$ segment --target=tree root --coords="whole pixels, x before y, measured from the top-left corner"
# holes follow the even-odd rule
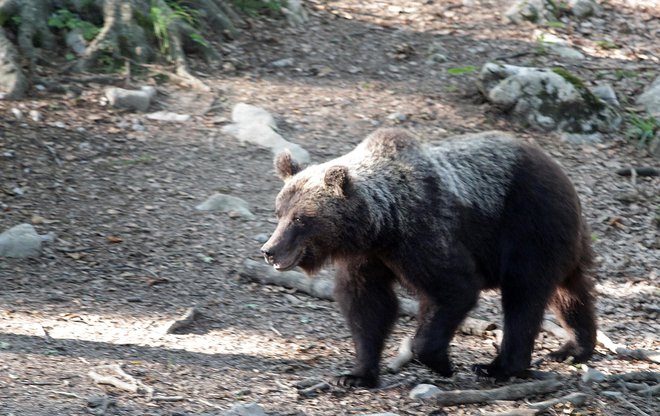
[[[161,49],[175,65],[175,79],[198,90],[209,91],[209,87],[192,73],[188,66],[188,53],[199,53],[209,61],[218,60],[222,58],[212,44],[205,40],[201,33],[220,32],[228,36],[236,35],[236,22],[240,22],[240,18],[231,8],[230,2],[222,0],[190,0],[183,5],[162,0],[98,0],[90,6],[90,2],[47,0],[0,0],[0,13],[6,21],[14,22],[10,29],[3,28],[0,34],[0,86],[5,92],[5,98],[19,98],[27,91],[28,83],[19,63],[21,56],[29,62],[29,74],[34,73],[35,62],[39,60],[39,48],[54,50],[65,43],[56,37],[49,26],[50,12],[65,7],[75,15],[96,15],[104,22],[98,34],[84,50],[78,60],[66,67],[66,71],[85,72],[97,67],[105,59],[104,65],[108,65],[107,58],[114,62],[124,61],[142,63],[153,61],[157,56],[155,41],[160,43]],[[5,30],[14,30],[18,48],[4,35]]]
[[[515,409],[503,412],[491,413],[484,414],[487,416],[520,416],[535,415],[546,411],[558,404],[569,403],[577,407],[583,406],[589,398],[589,396],[583,393],[575,392],[561,397],[540,402],[528,404],[527,407]]]
[[[3,97],[10,99],[19,99],[23,97],[28,87],[28,82],[19,65],[17,59],[18,54],[15,47],[6,37],[3,30],[0,27],[0,85],[4,86],[5,92]]]

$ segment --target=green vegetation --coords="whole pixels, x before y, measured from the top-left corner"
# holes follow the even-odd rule
[[[82,19],[76,14],[66,9],[57,9],[48,19],[48,25],[51,27],[62,30],[66,29],[70,31],[75,30],[79,30],[86,41],[92,41],[100,31],[100,28],[88,21]]]
[[[158,42],[161,53],[169,53],[171,50],[171,34],[169,28],[179,20],[184,22],[194,28],[200,27],[199,11],[191,8],[175,0],[166,0],[167,5],[171,11],[166,11],[157,6],[157,2],[153,0],[150,10],[150,14],[147,20],[151,23],[151,29]],[[203,46],[208,46],[206,39],[198,33],[194,33],[189,36],[191,40]]]
[[[475,72],[478,68],[474,66],[470,65],[466,66],[460,67],[456,67],[447,69],[447,73],[451,75],[460,75],[467,74]]]
[[[548,21],[547,23],[546,21],[546,26],[552,28],[559,28],[561,29],[566,28],[566,24],[563,23],[559,21]]]
[[[594,42],[602,49],[607,49],[605,50],[614,49],[620,49],[622,45],[619,45],[611,41],[607,40],[602,40]]]
[[[660,120],[653,116],[650,116],[643,118],[633,114],[629,114],[628,121],[630,125],[626,133],[626,138],[631,141],[637,142],[638,146],[642,147],[650,145],[653,140],[657,140],[656,135],[660,134]]]

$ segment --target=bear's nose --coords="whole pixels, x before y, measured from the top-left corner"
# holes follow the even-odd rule
[[[265,260],[268,264],[272,264],[273,260],[273,255],[269,248],[265,246],[261,248],[261,252],[263,255]]]

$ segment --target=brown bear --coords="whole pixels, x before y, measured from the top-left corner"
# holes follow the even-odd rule
[[[418,326],[412,348],[418,360],[445,377],[453,373],[447,349],[457,327],[476,303],[482,289],[500,288],[504,315],[504,336],[498,356],[489,364],[474,364],[476,374],[502,380],[526,374],[545,308],[549,305],[571,337],[551,358],[562,361],[570,357],[576,362],[588,361],[595,347],[596,327],[591,281],[585,274],[592,260],[590,237],[574,187],[559,166],[539,148],[498,132],[448,139],[426,146],[399,129],[378,129],[350,152],[334,160],[302,169],[285,151],[276,158],[276,171],[285,183],[276,200],[277,228],[261,250],[267,262],[281,272],[298,266],[311,275],[331,261],[336,267],[336,298],[351,331],[358,361],[352,373],[337,377],[341,386],[377,386],[382,349],[397,315],[397,299],[393,286],[396,281],[413,291],[419,300]]]

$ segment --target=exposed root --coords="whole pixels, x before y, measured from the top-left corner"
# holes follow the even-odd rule
[[[10,99],[19,99],[23,97],[27,89],[28,85],[27,80],[18,64],[17,59],[18,54],[14,46],[6,37],[4,31],[0,29],[0,86],[4,87],[4,97]]]
[[[146,35],[143,29],[134,22],[134,8],[139,8],[139,12],[147,13],[146,4],[138,0],[133,3],[121,0],[104,0],[102,10],[104,21],[104,25],[99,33],[88,47],[83,55],[74,67],[78,71],[86,71],[93,67],[101,56],[108,53],[115,57],[124,55],[142,62],[149,60],[153,55],[153,51],[146,39]]]
[[[15,31],[17,50],[4,33],[0,33],[0,87],[5,91],[4,98],[21,98],[27,89],[28,83],[21,70],[20,59],[25,58],[28,63],[30,74],[34,73],[34,66],[39,60],[39,49],[55,50],[61,40],[56,38],[49,24],[50,13],[65,7],[74,14],[79,11],[81,15],[95,15],[104,23],[96,36],[80,55],[79,59],[65,69],[84,73],[98,67],[100,62],[106,65],[110,62],[135,62],[141,64],[152,61],[157,57],[156,42],[160,42],[161,50],[175,65],[175,79],[197,90],[210,91],[209,87],[190,71],[187,59],[188,53],[199,53],[209,61],[221,59],[220,55],[211,43],[206,41],[202,33],[219,33],[232,37],[237,33],[235,22],[242,20],[231,8],[230,3],[223,0],[192,0],[183,4],[167,2],[163,0],[99,0],[91,3],[85,2],[50,0],[0,0],[0,15],[7,21],[12,22],[11,30]]]

